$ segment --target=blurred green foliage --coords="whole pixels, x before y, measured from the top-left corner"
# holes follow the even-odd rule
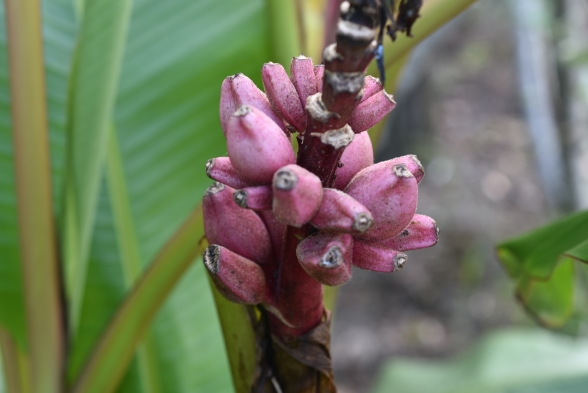
[[[380,379],[372,393],[558,393],[577,393],[584,392],[588,379],[588,341],[584,339],[575,339],[561,336],[545,331],[526,329],[507,330],[491,334],[466,353],[452,360],[443,362],[399,360],[390,362],[383,371]]]
[[[501,262],[509,274],[516,282],[516,295],[528,312],[542,324],[548,327],[557,328],[562,327],[570,318],[574,311],[574,285],[576,278],[574,262],[588,263],[588,211],[583,211],[562,218],[510,240],[505,241],[497,246],[497,254]]]
[[[126,203],[130,209],[128,226],[137,245],[141,269],[149,263],[182,222],[199,203],[201,195],[210,182],[203,171],[207,158],[224,154],[226,150],[218,118],[220,83],[228,75],[243,71],[259,84],[261,64],[272,59],[267,4],[263,1],[174,1],[135,0],[132,5],[127,36],[118,37],[124,47],[111,120],[106,118],[108,126],[113,125],[121,159],[120,169],[126,189]],[[151,329],[153,363],[157,374],[147,382],[139,363],[135,361],[118,391],[127,392],[227,392],[232,390],[222,337],[210,291],[202,267],[196,263],[183,278],[156,318]],[[55,215],[61,215],[64,204],[64,178],[66,149],[80,148],[67,138],[66,127],[83,138],[90,130],[83,117],[72,123],[72,109],[85,104],[84,98],[73,95],[77,88],[85,90],[89,112],[109,103],[96,92],[112,76],[87,66],[72,75],[73,53],[107,57],[114,49],[97,33],[87,39],[79,39],[79,33],[91,22],[108,29],[117,7],[85,7],[85,15],[77,21],[73,2],[69,0],[43,1],[43,22]],[[101,333],[128,292],[129,284],[125,279],[118,228],[113,216],[112,184],[104,170],[91,171],[78,164],[76,175],[88,182],[97,181],[96,205],[86,208],[97,210],[91,225],[87,275],[83,283],[79,324],[76,335],[71,336],[69,378],[74,380]],[[0,322],[24,350],[27,346],[21,272],[19,262],[11,124],[5,19],[3,10],[0,16],[0,143],[0,311]],[[95,142],[86,140],[82,150],[78,151],[78,163],[99,149]],[[104,169],[106,156],[101,155],[99,165]]]

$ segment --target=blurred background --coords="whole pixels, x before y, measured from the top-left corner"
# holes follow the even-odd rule
[[[341,392],[361,392],[372,386],[386,359],[400,356],[442,359],[461,352],[486,332],[515,325],[534,325],[514,299],[514,285],[498,262],[494,250],[497,243],[543,224],[563,213],[588,206],[588,38],[588,3],[583,0],[561,1],[522,0],[512,1],[479,0],[468,10],[419,45],[413,52],[401,75],[395,98],[398,105],[389,118],[376,155],[377,161],[411,153],[416,154],[427,169],[419,188],[419,213],[435,217],[441,230],[439,243],[431,249],[410,252],[406,269],[390,275],[375,274],[355,269],[353,280],[340,289],[334,326],[333,357]]]

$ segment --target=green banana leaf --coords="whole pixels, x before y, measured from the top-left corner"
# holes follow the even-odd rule
[[[0,266],[0,323],[5,326],[21,347],[26,348],[26,329],[18,236],[16,212],[16,201],[11,129],[10,103],[8,78],[7,45],[4,6],[4,1],[0,6],[0,82],[0,255],[2,255]],[[44,34],[46,70],[47,99],[51,130],[52,170],[54,183],[55,209],[59,209],[58,197],[61,186],[63,167],[63,145],[64,137],[66,84],[72,48],[75,37],[75,25],[68,14],[69,1],[44,2]]]
[[[505,241],[497,246],[497,256],[511,277],[516,280],[516,295],[530,315],[543,325],[550,328],[562,328],[577,311],[574,303],[575,297],[575,284],[576,277],[575,262],[581,262],[588,263],[588,211],[582,211],[559,219],[541,227],[510,240]]]
[[[126,224],[134,233],[140,265],[146,266],[197,204],[210,181],[204,174],[204,164],[208,158],[225,154],[226,150],[218,118],[220,85],[225,76],[242,71],[259,83],[262,64],[273,59],[268,9],[264,1],[175,1],[135,0],[133,4],[112,122],[121,159],[120,168],[126,189],[126,205],[130,210]],[[139,361],[134,362],[119,390],[126,392],[223,392],[232,390],[230,374],[212,296],[201,264],[195,264],[182,279],[154,321],[150,334],[150,363],[157,374],[146,378]],[[69,381],[73,382],[104,328],[127,293],[129,287],[121,260],[121,246],[113,213],[113,194],[109,188],[112,182],[100,173],[95,219],[93,223],[86,278],[78,328],[70,349]],[[9,97],[5,26],[0,34],[0,252],[0,322],[23,348],[27,347],[15,208],[16,202],[12,161]],[[51,137],[52,170],[56,216],[61,215],[65,166],[67,105],[72,59],[79,29],[73,2],[69,0],[49,0],[43,2],[43,14],[47,88]],[[92,17],[107,26],[110,17],[103,8],[86,6],[84,12],[97,12]],[[84,80],[78,69],[75,80],[86,85],[89,91],[103,80]]]
[[[558,256],[563,253],[588,239],[588,211],[583,211],[566,216],[514,238],[505,241],[497,246],[497,252],[500,259],[509,274],[514,278],[527,274],[537,278],[549,278],[556,264]]]
[[[150,1],[137,1],[134,6],[116,106],[115,123],[137,240],[143,263],[149,261],[199,201],[204,190],[210,182],[202,169],[208,158],[224,154],[226,150],[218,120],[219,86],[225,76],[241,71],[258,81],[261,64],[271,59],[264,2],[197,2],[177,1],[173,3]],[[158,389],[163,392],[186,391],[230,391],[231,384],[220,333],[209,290],[200,265],[188,273],[160,313],[152,329],[159,383]],[[120,271],[115,274],[88,274],[88,288],[93,277],[104,277],[98,288],[108,287],[121,298],[125,294]],[[98,327],[93,338],[88,334],[78,344],[84,358],[100,328],[94,311],[81,320],[81,331],[89,331],[90,326]],[[90,270],[93,262],[102,267],[107,260],[102,243],[93,248]],[[98,216],[109,217],[103,210]],[[85,299],[92,299],[87,289]],[[124,385],[121,391],[131,391]],[[83,310],[93,309],[84,304]],[[84,329],[84,319],[89,327]],[[100,300],[102,291],[97,291]]]
[[[394,360],[384,367],[379,380],[372,392],[377,393],[520,393],[585,393],[588,380],[588,340],[572,338],[534,329],[517,329],[495,333],[485,338],[465,354],[449,361]]]

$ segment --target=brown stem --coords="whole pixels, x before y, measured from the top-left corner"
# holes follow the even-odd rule
[[[326,47],[322,56],[325,66],[322,92],[309,98],[306,105],[307,117],[307,129],[300,141],[301,141],[297,164],[318,175],[326,188],[332,186],[339,160],[345,148],[353,139],[353,131],[344,129],[348,120],[361,98],[366,67],[373,58],[376,45],[374,28],[376,14],[375,9],[368,6],[358,7],[351,6],[343,10],[337,28],[336,43]]]

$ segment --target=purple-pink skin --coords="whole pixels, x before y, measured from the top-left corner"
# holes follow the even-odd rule
[[[235,204],[233,197],[234,189],[217,182],[208,188],[203,199],[203,217],[205,233],[209,243],[220,245],[261,265],[270,264],[275,260],[269,234],[263,221],[254,211],[241,208]]]
[[[378,123],[389,113],[395,108],[396,104],[391,95],[387,94],[383,89],[365,100],[359,103],[353,112],[348,122],[349,125],[356,134],[367,130]]]
[[[429,232],[418,232],[418,224],[426,227],[427,223],[414,217],[417,193],[416,186],[422,175],[422,167],[412,159],[385,164],[383,169],[373,163],[373,150],[366,130],[380,120],[395,104],[375,78],[365,77],[365,69],[376,53],[377,43],[370,29],[354,28],[355,18],[350,16],[351,6],[344,1],[334,44],[328,46],[323,53],[324,66],[313,66],[311,60],[300,56],[292,61],[289,76],[281,65],[269,63],[263,67],[262,74],[266,95],[253,88],[250,80],[241,87],[233,80],[245,81],[237,76],[227,80],[223,88],[221,116],[234,176],[224,176],[235,184],[237,179],[244,183],[238,202],[245,207],[268,208],[268,200],[272,197],[272,210],[240,209],[257,216],[268,233],[265,241],[271,251],[266,265],[226,248],[226,266],[239,270],[242,263],[262,272],[249,277],[228,269],[223,282],[217,277],[215,282],[230,299],[249,304],[262,302],[267,314],[267,332],[280,343],[296,342],[324,322],[323,284],[340,285],[350,278],[354,251],[358,266],[378,271],[391,271],[402,267],[407,257],[397,249],[421,246],[431,241]],[[243,129],[242,119],[233,121],[233,113],[244,104],[256,109],[258,104],[238,101],[249,93],[260,103],[258,109],[287,136],[289,149],[281,150],[283,139],[276,141],[266,135],[266,126]],[[221,260],[221,244],[210,248],[207,266],[214,276],[221,270],[214,262]],[[296,158],[290,144],[290,132],[299,131]],[[233,235],[233,223],[218,223],[215,229]],[[280,378],[289,365],[278,360],[276,378]],[[223,220],[219,207],[206,221]],[[367,229],[357,228],[357,214],[365,214],[363,222]],[[284,163],[276,167],[275,159],[284,159],[286,150],[291,152]],[[237,217],[232,210],[223,207],[222,214]],[[249,239],[238,239],[239,244],[259,244]],[[330,1],[329,10],[335,10],[341,1]],[[248,285],[261,279],[265,279],[265,285]],[[375,223],[369,228],[369,213]],[[245,109],[237,116],[248,117]],[[353,16],[364,12],[357,7]],[[231,201],[226,204],[241,209]],[[235,133],[226,132],[235,126]],[[347,190],[348,194],[335,190]]]
[[[411,173],[413,174],[417,181],[417,183],[420,183],[425,174],[424,167],[418,159],[416,155],[407,155],[399,157],[389,160],[390,164],[404,164]]]
[[[366,100],[371,97],[375,94],[383,90],[383,86],[378,78],[369,75],[365,77],[364,83],[363,94],[360,103]]]
[[[323,85],[323,81],[325,66],[322,64],[318,65],[314,65],[314,72],[317,84],[317,92],[321,92],[322,94]]]
[[[395,236],[407,227],[416,211],[417,206],[418,190],[416,180],[410,171],[402,164],[389,165],[374,165],[363,170],[354,177],[344,191],[368,208],[374,219],[374,225],[368,230],[362,234],[356,236],[367,240],[383,240]]]
[[[271,298],[269,287],[266,282],[265,276],[261,267],[254,262],[224,247],[213,244],[206,249],[203,256],[204,263],[212,279],[221,293],[228,299],[236,303],[252,305],[269,302]]]
[[[206,173],[209,178],[229,186],[236,189],[240,189],[249,186],[248,182],[241,178],[233,166],[229,157],[217,157],[207,161],[206,166]]]
[[[268,100],[265,94],[255,85],[253,81],[243,74],[237,74],[228,77],[223,81],[221,89],[220,108],[220,119],[223,132],[226,133],[228,121],[232,114],[242,105],[249,105],[255,107],[264,113],[276,123],[283,131],[287,133],[284,122],[274,113]]]
[[[317,93],[317,85],[312,62],[312,59],[301,55],[301,56],[293,58],[291,63],[290,70],[291,78],[299,97],[302,108],[305,108],[307,97]]]
[[[347,283],[351,278],[352,274],[351,267],[353,248],[353,239],[351,235],[345,234],[333,235],[319,232],[302,240],[296,250],[297,257],[301,265],[307,273],[320,283],[330,286],[338,286]]]
[[[265,63],[262,69],[262,79],[265,91],[271,105],[275,113],[299,132],[304,132],[306,125],[306,115],[295,87],[290,78],[281,64],[273,63]]]
[[[407,255],[398,251],[385,246],[379,242],[370,242],[358,239],[354,239],[353,252],[353,257],[352,261],[353,265],[362,269],[378,272],[389,273],[401,269],[407,261]]]
[[[276,261],[280,259],[282,251],[283,244],[287,226],[279,222],[274,216],[273,211],[269,210],[257,211],[265,225],[269,233]]]
[[[383,241],[382,244],[399,251],[407,251],[425,248],[434,246],[437,243],[438,239],[439,230],[435,221],[430,217],[423,215],[415,214],[410,223],[401,233],[394,237]]]
[[[228,153],[232,164],[240,177],[244,179],[252,185],[258,185],[269,184],[276,170],[295,161],[295,156],[289,139],[275,123],[261,111],[251,106],[242,106],[232,115],[228,122],[226,136]]]
[[[333,187],[340,190],[344,189],[354,176],[363,169],[373,165],[374,161],[373,147],[369,136],[367,132],[361,132],[363,133],[356,134],[352,142],[344,151],[340,160],[341,167],[336,169],[336,176]]]
[[[324,232],[347,233],[363,233],[373,225],[373,217],[367,208],[347,194],[335,189],[325,188],[323,194],[323,198],[319,209],[315,216],[311,219],[310,224]]]
[[[323,196],[323,188],[320,180],[316,175],[297,165],[293,164],[279,169],[274,176],[272,186],[274,199],[273,200],[273,211],[276,218],[281,223],[299,228],[310,221],[310,220],[317,212],[320,206]]]
[[[234,193],[234,200],[237,204],[239,206],[243,208],[255,210],[272,210],[272,187],[269,185],[263,185],[261,186],[257,186],[242,188]]]

